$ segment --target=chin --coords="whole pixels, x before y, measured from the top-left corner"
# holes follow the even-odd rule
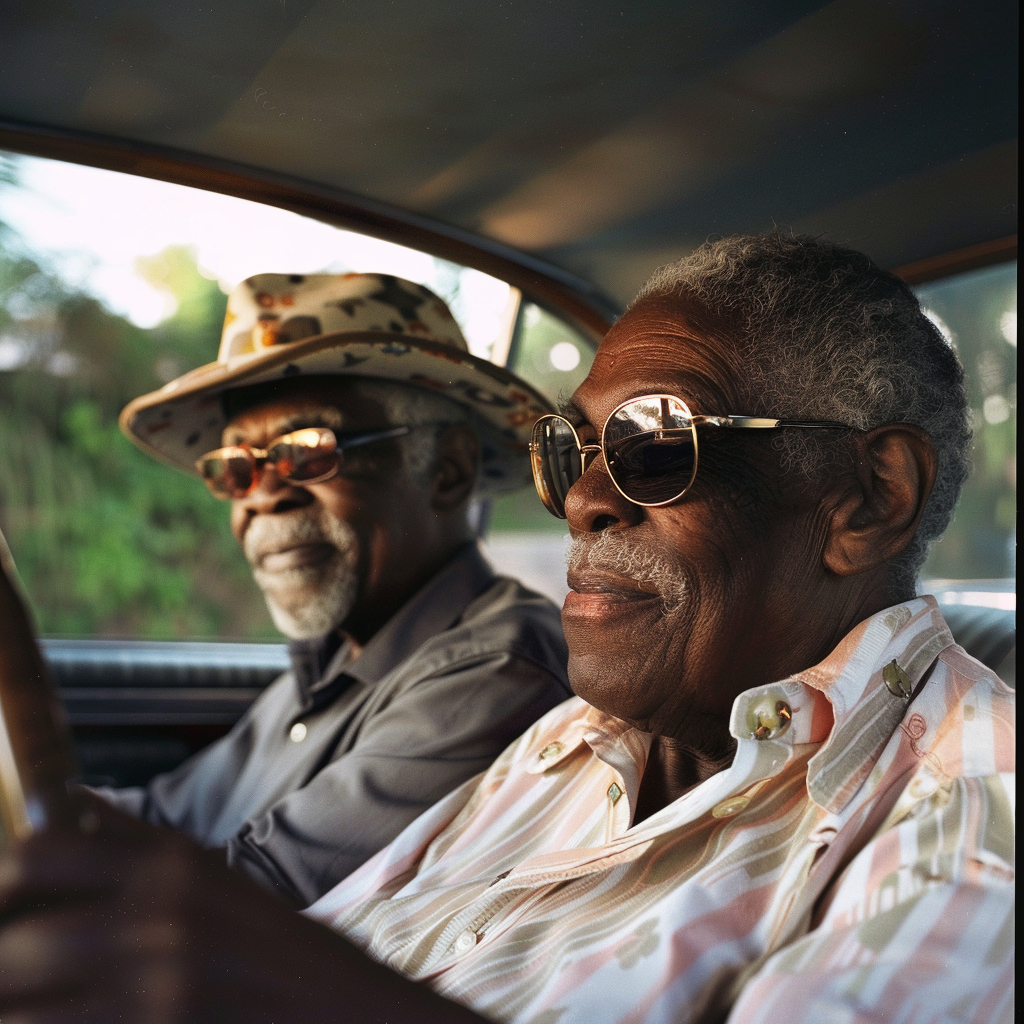
[[[355,577],[350,575],[332,580],[325,585],[314,588],[304,588],[298,592],[290,590],[283,593],[265,589],[264,594],[271,616],[277,629],[292,640],[309,640],[318,638],[341,626],[349,616],[357,597],[357,586]]]
[[[650,731],[647,724],[657,719],[659,706],[675,697],[683,683],[689,634],[679,616],[660,614],[652,620],[646,617],[624,629],[602,629],[576,622],[566,622],[565,633],[569,650],[568,677],[572,691],[595,708],[645,731]]]
[[[627,679],[636,679],[635,667],[626,659],[612,657],[609,653],[595,651],[591,648],[587,653],[579,655],[570,654],[568,669],[569,684],[575,694],[597,709],[618,718],[632,721]],[[612,672],[608,666],[619,665],[619,670]]]
[[[291,640],[303,641],[316,639],[326,634],[342,623],[330,621],[324,617],[317,615],[296,614],[278,604],[268,596],[267,606],[275,626],[279,631]]]

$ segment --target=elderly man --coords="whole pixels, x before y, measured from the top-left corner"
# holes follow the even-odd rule
[[[300,918],[246,898],[246,882],[202,861],[182,842],[105,814],[87,821],[90,837],[38,836],[9,859],[0,967],[27,980],[7,984],[0,1008],[80,1006],[140,1015],[159,977],[161,1007],[199,1009],[220,1020],[619,1022],[1005,1021],[1011,1016],[1013,692],[956,646],[933,599],[914,596],[914,580],[928,546],[949,522],[966,469],[967,413],[960,364],[903,284],[856,252],[815,240],[771,235],[716,241],[656,275],[606,338],[564,417],[541,419],[532,444],[538,492],[552,512],[566,517],[574,538],[564,612],[575,699],[546,715],[483,774],[439,803]]]
[[[243,281],[230,296],[219,360],[131,403],[121,419],[127,435],[153,454],[203,476],[216,497],[231,500],[231,523],[279,629],[291,638],[292,669],[266,690],[230,734],[143,789],[105,792],[109,800],[155,824],[170,825],[206,846],[226,847],[228,861],[300,906],[306,906],[387,843],[424,809],[487,766],[524,728],[570,694],[565,679],[565,650],[555,606],[512,580],[495,576],[478,552],[470,519],[471,500],[528,481],[528,427],[547,403],[519,378],[471,355],[446,305],[424,287],[381,274],[261,275]]]

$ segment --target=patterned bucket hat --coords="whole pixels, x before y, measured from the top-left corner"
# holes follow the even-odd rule
[[[534,420],[552,410],[546,398],[512,373],[472,354],[446,304],[426,287],[389,275],[352,273],[299,275],[261,274],[241,282],[229,297],[218,358],[127,404],[120,417],[121,430],[144,451],[195,475],[195,459],[220,445],[226,419],[222,394],[229,389],[312,374],[345,375],[391,380],[431,391],[473,410],[480,428],[482,456],[479,492],[486,495],[513,489],[530,483],[528,445]]]

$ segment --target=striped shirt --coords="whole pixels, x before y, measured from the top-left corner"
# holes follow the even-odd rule
[[[920,598],[877,614],[856,627],[825,661],[788,679],[744,692],[735,700],[729,727],[738,745],[732,765],[633,827],[630,826],[651,737],[573,698],[548,714],[504,753],[486,774],[467,783],[412,823],[393,843],[306,911],[349,936],[374,958],[497,1021],[545,1024],[721,1021],[739,1024],[862,1022],[1010,1021],[1012,1002],[1014,692],[955,644],[933,598]]]

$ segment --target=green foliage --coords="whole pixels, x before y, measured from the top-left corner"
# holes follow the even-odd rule
[[[228,636],[257,639],[276,637],[266,609],[228,527],[228,506],[214,500],[199,481],[156,462],[130,445],[117,427],[117,414],[129,399],[214,356],[227,297],[198,272],[192,252],[179,247],[140,261],[140,273],[175,296],[178,311],[154,329],[146,330],[111,312],[98,300],[68,285],[39,256],[29,253],[9,229],[0,233],[0,361],[0,426],[0,517],[41,632],[48,635],[165,638]]]

